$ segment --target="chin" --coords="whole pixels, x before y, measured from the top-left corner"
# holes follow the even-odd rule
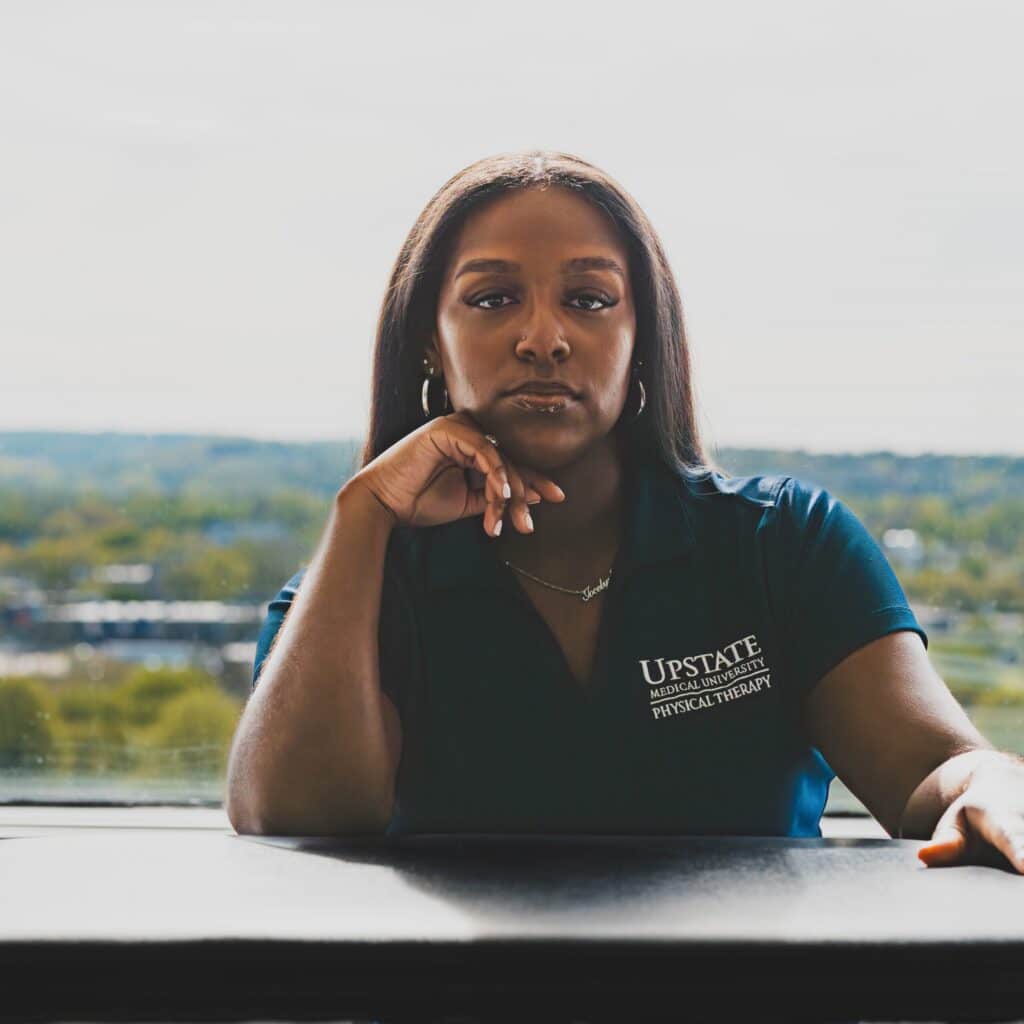
[[[571,432],[567,431],[548,431],[546,436],[524,437],[516,433],[505,435],[507,439],[502,441],[501,447],[516,464],[530,467],[545,473],[552,474],[582,459],[589,451],[595,442],[591,439],[583,441]]]

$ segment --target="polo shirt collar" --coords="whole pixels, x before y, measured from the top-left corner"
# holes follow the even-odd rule
[[[641,566],[669,561],[686,555],[695,544],[694,513],[688,482],[658,459],[652,457],[627,466],[625,481],[627,493],[624,545],[617,562],[620,577]],[[417,543],[423,542],[423,581],[427,590],[458,586],[508,587],[509,571],[497,558],[490,538],[483,533],[480,516],[471,516],[438,526],[417,530]]]

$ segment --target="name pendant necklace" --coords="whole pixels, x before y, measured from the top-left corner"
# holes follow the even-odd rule
[[[581,589],[568,589],[543,580],[503,559],[503,563],[508,567],[551,589],[579,597],[583,602],[587,602],[609,587],[613,570],[611,569],[606,577],[600,578],[596,585],[588,585]],[[491,434],[484,435],[493,445],[498,446],[497,439]]]
[[[565,588],[548,582],[520,568],[513,565],[508,560],[503,560],[505,565],[547,587],[569,594],[580,597],[583,602],[587,602],[602,591],[608,588],[612,574],[612,570],[594,586],[589,585],[579,590]]]

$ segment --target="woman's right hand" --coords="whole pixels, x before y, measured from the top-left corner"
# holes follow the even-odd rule
[[[467,413],[457,412],[430,420],[380,454],[351,478],[367,487],[399,524],[424,528],[483,513],[483,528],[490,536],[498,536],[507,505],[514,525],[523,533],[532,532],[526,507],[541,500],[562,501],[566,495],[554,481],[533,469],[513,464],[485,435],[475,420]]]

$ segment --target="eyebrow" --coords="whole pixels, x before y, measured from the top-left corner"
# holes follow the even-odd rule
[[[625,279],[626,275],[619,262],[609,257],[595,256],[586,256],[566,260],[561,265],[561,272],[565,274],[587,270],[608,270],[616,273]],[[479,258],[466,261],[454,275],[456,279],[464,274],[486,272],[507,273],[521,269],[521,265],[517,262],[498,259]]]

